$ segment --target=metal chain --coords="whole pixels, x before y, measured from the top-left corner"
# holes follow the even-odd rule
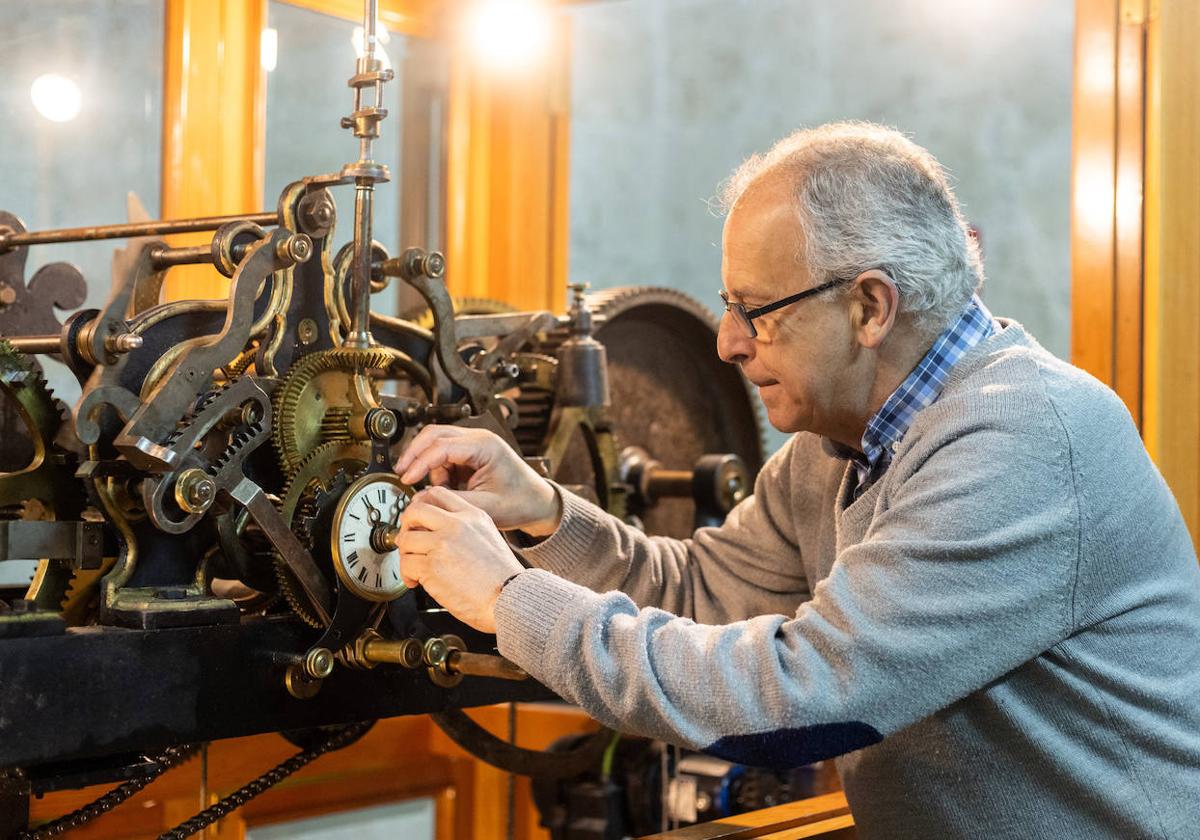
[[[300,752],[245,785],[241,788],[172,829],[160,835],[158,840],[182,840],[189,837],[241,807],[254,798],[322,755],[348,746],[358,740],[374,725],[374,720],[347,726],[316,746]]]
[[[138,792],[167,771],[193,757],[198,748],[190,744],[167,749],[153,760],[157,766],[146,775],[123,783],[93,802],[33,830],[27,830],[16,834],[18,840],[39,840],[60,835],[68,831],[79,827],[114,808]]]

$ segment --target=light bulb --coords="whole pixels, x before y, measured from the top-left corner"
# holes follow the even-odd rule
[[[550,32],[548,13],[545,3],[534,0],[486,0],[477,6],[470,24],[472,40],[479,54],[496,67],[517,67],[533,63],[545,52]]]
[[[73,120],[81,111],[81,92],[77,84],[69,78],[56,74],[46,74],[35,79],[31,86],[30,93],[33,105],[40,114],[53,122],[67,122]]]

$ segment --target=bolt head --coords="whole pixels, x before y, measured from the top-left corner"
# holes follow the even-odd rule
[[[0,285],[0,305],[8,306],[16,302],[17,296],[16,290],[8,285]]]
[[[439,252],[433,252],[427,255],[425,270],[427,276],[435,278],[441,277],[444,273],[445,269],[445,257]]]
[[[312,253],[312,242],[308,235],[297,233],[279,243],[279,251],[281,256],[296,263],[302,263],[308,260]]]

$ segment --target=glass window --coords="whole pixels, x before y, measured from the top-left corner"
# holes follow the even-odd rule
[[[0,143],[0,208],[19,217],[28,230],[118,223],[127,219],[127,194],[134,192],[152,217],[157,217],[160,206],[164,16],[162,0],[61,0],[50,5],[42,0],[6,0],[0,36]],[[89,289],[85,306],[100,306],[107,298],[111,283],[111,257],[120,242],[102,241],[30,247],[23,279],[27,282],[42,265],[65,260],[80,268]],[[54,394],[70,405],[79,397],[79,384],[64,367],[43,357],[43,367]],[[27,577],[32,565],[5,563],[1,572],[6,583]]]

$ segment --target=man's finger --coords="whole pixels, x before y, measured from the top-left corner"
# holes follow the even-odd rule
[[[410,589],[419,586],[426,573],[426,560],[423,554],[400,554],[400,571],[402,582]]]
[[[473,433],[481,430],[460,428],[453,426],[437,424],[431,424],[421,429],[398,459],[394,467],[397,474],[403,474],[419,456],[423,455],[429,448],[440,441],[474,437]]]
[[[445,511],[456,514],[469,513],[479,509],[462,497],[461,491],[455,491],[447,487],[435,486],[424,489],[418,495],[426,504],[433,505]]]
[[[408,530],[402,531],[397,541],[397,548],[402,555],[415,554],[428,555],[443,542],[443,538],[431,531],[423,530]]]
[[[456,523],[458,519],[444,507],[434,503],[430,500],[428,494],[433,490],[438,490],[442,488],[431,488],[416,494],[402,515],[402,533],[411,530],[436,531]]]
[[[449,468],[455,466],[477,468],[484,465],[485,459],[478,447],[469,440],[460,439],[444,440],[432,442],[423,452],[413,459],[400,475],[401,481],[411,484],[419,480],[436,468]]]

